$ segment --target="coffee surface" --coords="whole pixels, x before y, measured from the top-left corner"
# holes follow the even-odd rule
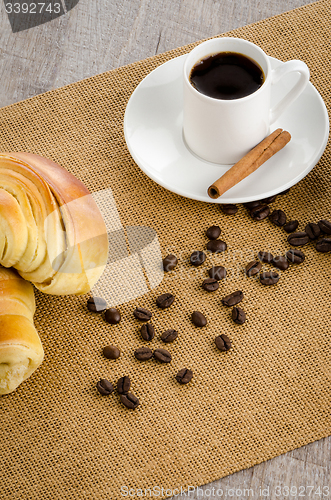
[[[194,88],[204,95],[217,99],[231,100],[241,98],[253,93],[260,88],[264,81],[264,74],[262,68],[254,61],[243,54],[231,52],[222,52],[213,54],[202,59],[192,68],[190,76],[190,81]]]

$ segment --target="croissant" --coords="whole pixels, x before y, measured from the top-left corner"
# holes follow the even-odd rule
[[[0,395],[7,394],[15,390],[21,382],[28,378],[37,368],[43,362],[43,348],[39,337],[33,323],[33,317],[35,310],[35,303],[33,286],[22,278],[13,269],[0,268]]]
[[[5,267],[14,267],[23,278],[32,282],[41,292],[58,295],[87,293],[99,278],[106,264],[108,252],[108,240],[106,227],[99,210],[90,193],[83,183],[59,165],[38,155],[20,152],[0,154],[0,264]]]

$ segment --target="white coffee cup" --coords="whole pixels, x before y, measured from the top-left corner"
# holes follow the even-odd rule
[[[209,40],[200,44],[189,53],[184,64],[184,79],[183,133],[186,144],[193,153],[205,160],[221,164],[232,164],[236,162],[270,133],[270,127],[283,112],[299,95],[304,89],[309,79],[309,69],[303,61],[294,60],[286,62],[272,71],[269,58],[261,48],[254,44],[243,39],[224,37]],[[242,98],[228,100],[212,98],[201,93],[193,87],[189,80],[192,68],[202,59],[208,56],[220,52],[233,52],[242,54],[254,60],[263,69],[265,80],[261,87],[254,92]],[[272,85],[276,83],[286,74],[296,72],[301,75],[293,88],[271,110],[271,101]]]

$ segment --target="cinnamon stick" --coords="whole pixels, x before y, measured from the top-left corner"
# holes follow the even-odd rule
[[[211,199],[216,199],[256,170],[266,161],[285,146],[290,141],[291,137],[290,133],[279,128],[273,132],[250,151],[240,160],[235,164],[223,175],[208,188],[208,194]]]

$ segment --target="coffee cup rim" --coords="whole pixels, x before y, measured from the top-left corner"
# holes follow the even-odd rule
[[[245,39],[233,37],[221,37],[217,38],[213,38],[202,42],[195,47],[188,53],[185,61],[183,70],[184,76],[184,82],[193,93],[208,102],[214,102],[229,103],[227,105],[251,99],[264,90],[265,86],[269,81],[271,72],[271,65],[268,57],[261,47]],[[236,44],[240,44],[248,46],[257,51],[264,60],[266,65],[267,71],[262,67],[265,77],[265,79],[261,87],[246,96],[234,99],[220,99],[208,96],[200,92],[190,83],[189,76],[195,64],[203,58],[222,51],[221,49],[212,50],[198,57],[189,65],[190,57],[201,49],[201,46],[211,46],[220,41],[232,41]],[[250,56],[243,52],[243,55],[250,57],[258,64],[261,66],[260,63]]]

